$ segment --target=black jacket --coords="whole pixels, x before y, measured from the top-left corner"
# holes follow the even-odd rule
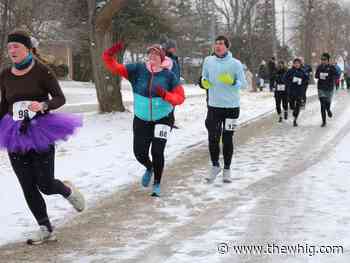
[[[287,73],[288,69],[286,68],[279,68],[276,73],[276,80],[277,84],[285,84],[285,74]]]
[[[308,79],[308,78],[305,72],[300,68],[298,69],[294,67],[290,69],[289,69],[285,75],[284,79],[287,86],[287,89],[290,96],[303,96],[305,87],[307,83]]]
[[[285,82],[285,75],[287,72],[287,68],[278,68],[278,69],[275,76],[276,83],[275,88],[275,92],[280,93],[287,93],[287,86]],[[284,85],[284,87],[282,86],[279,85]]]
[[[268,67],[269,79],[271,80],[275,80],[277,70],[276,63],[272,60],[271,59],[268,63]]]
[[[315,78],[318,79],[318,85],[317,83],[318,89],[330,91],[334,89],[335,81],[337,77],[337,71],[335,67],[335,66],[328,64],[322,64],[317,67]]]

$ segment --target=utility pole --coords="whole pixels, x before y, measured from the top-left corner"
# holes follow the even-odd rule
[[[285,39],[285,28],[286,30],[285,25],[285,4],[283,4],[282,11],[282,45],[284,48],[286,44]]]
[[[273,45],[273,55],[276,56],[277,56],[277,45],[276,28],[276,9],[275,0],[272,0],[272,6],[273,16],[272,23],[273,23],[272,27],[273,33],[272,31]]]

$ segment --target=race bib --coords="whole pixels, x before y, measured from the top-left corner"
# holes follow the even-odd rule
[[[238,121],[238,119],[225,119],[225,130],[228,131],[235,131],[237,127]]]
[[[25,117],[29,117],[27,118],[32,119],[36,114],[36,112],[31,111],[29,108],[30,104],[31,106],[32,101],[20,101],[13,104],[13,120],[16,121],[20,121],[25,119]]]
[[[302,83],[302,79],[297,77],[293,77],[293,83],[298,83],[296,84],[301,85]]]
[[[155,126],[154,137],[157,138],[163,139],[167,140],[169,136],[171,131],[171,127],[167,125],[162,124],[158,124],[156,125]]]
[[[278,84],[277,87],[277,91],[285,91],[285,85],[283,84]]]
[[[259,82],[260,86],[260,87],[264,87],[264,80],[262,79],[261,78]]]
[[[320,79],[322,80],[326,80],[328,77],[328,73],[320,73]]]

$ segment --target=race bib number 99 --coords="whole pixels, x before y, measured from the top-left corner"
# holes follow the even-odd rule
[[[13,104],[13,120],[15,121],[19,121],[24,120],[27,116],[27,118],[32,119],[36,114],[36,113],[30,110],[29,107],[30,106],[32,102],[30,101],[20,101]]]
[[[225,130],[228,131],[235,131],[237,127],[238,119],[225,119]]]
[[[167,125],[163,124],[158,124],[156,125],[155,126],[154,137],[157,138],[163,139],[167,140],[170,135],[171,131],[171,127]]]

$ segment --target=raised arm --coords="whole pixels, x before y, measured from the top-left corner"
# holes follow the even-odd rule
[[[117,75],[118,75],[127,79],[128,79],[128,73],[127,69],[125,65],[121,64],[115,59],[115,55],[121,51],[124,47],[123,43],[119,42],[117,42],[111,47],[107,49],[103,52],[102,58],[104,62],[105,66],[112,74]]]

